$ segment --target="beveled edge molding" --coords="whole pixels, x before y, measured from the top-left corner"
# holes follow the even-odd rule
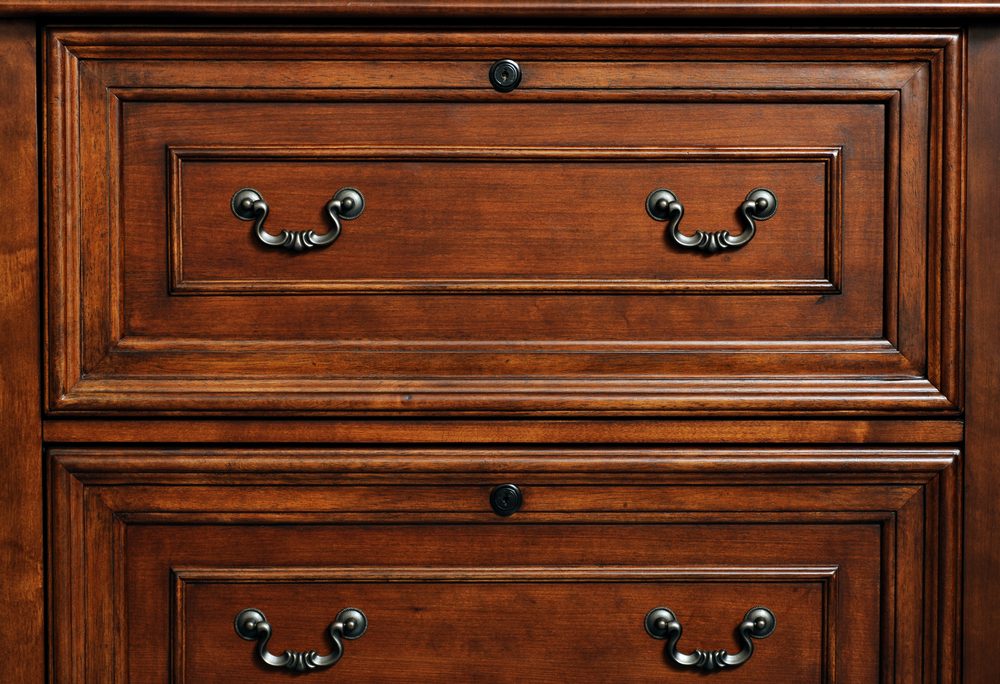
[[[619,377],[490,379],[486,378],[338,378],[293,381],[294,389],[275,379],[221,379],[217,377],[174,379],[82,379],[71,393],[60,397],[59,413],[99,413],[116,415],[136,411],[172,410],[205,415],[273,415],[275,411],[338,415],[375,414],[384,415],[534,415],[557,416],[596,415],[701,416],[720,413],[731,416],[782,414],[797,410],[822,415],[902,415],[927,412],[952,415],[956,407],[923,377],[874,378],[849,376],[678,378]]]
[[[149,355],[125,350],[123,314],[111,293],[120,290],[120,252],[108,249],[112,277],[101,296],[114,305],[85,322],[80,319],[80,207],[63,203],[78,197],[79,181],[71,172],[81,155],[75,121],[83,72],[96,75],[101,60],[134,59],[170,42],[171,58],[231,55],[232,45],[245,46],[263,59],[305,59],[321,54],[346,56],[364,46],[399,49],[410,55],[427,45],[413,32],[274,30],[261,34],[288,46],[279,55],[270,44],[250,43],[245,32],[225,30],[150,30],[57,28],[44,31],[46,42],[46,227],[48,243],[45,406],[47,415],[220,415],[282,412],[297,415],[413,415],[413,393],[432,386],[435,396],[419,408],[428,415],[711,415],[798,414],[850,416],[865,415],[961,414],[962,395],[964,166],[962,160],[965,124],[962,116],[965,32],[959,29],[899,31],[884,33],[723,31],[700,34],[637,31],[607,35],[574,33],[580,45],[606,50],[627,35],[648,50],[673,50],[678,59],[698,60],[728,49],[754,56],[769,48],[778,60],[795,61],[807,44],[813,58],[836,58],[848,47],[858,62],[880,61],[914,66],[907,79],[895,69],[873,90],[855,89],[766,92],[803,101],[869,101],[886,103],[888,131],[899,131],[901,98],[918,82],[929,89],[928,183],[940,185],[943,192],[931,194],[926,211],[929,230],[922,281],[927,283],[926,305],[904,315],[898,306],[901,293],[891,286],[887,292],[885,341],[900,350],[891,368],[885,355],[871,372],[838,375],[840,395],[824,386],[826,378],[782,378],[804,391],[763,397],[770,389],[753,377],[740,377],[732,384],[733,402],[714,396],[713,378],[686,378],[675,387],[685,387],[685,396],[653,396],[641,381],[632,386],[638,400],[584,408],[544,378],[516,390],[506,382],[507,395],[481,394],[476,383],[463,387],[461,377],[445,383],[423,376],[396,383],[400,393],[390,397],[378,381],[343,392],[345,377],[332,377],[325,389],[297,395],[302,378],[258,392],[225,396],[234,383],[203,393],[217,378],[207,366],[205,375],[182,380],[175,374],[146,375],[147,385],[140,391],[120,367],[129,357],[141,360]],[[127,98],[190,97],[196,89],[118,89],[104,83],[112,129]],[[448,32],[432,47],[463,54],[490,32]],[[551,34],[529,31],[503,35],[509,43],[527,47],[551,44]],[[898,184],[899,142],[887,149],[888,190]],[[887,236],[900,230],[896,202],[887,202]],[[886,252],[887,283],[902,261],[894,247]],[[108,207],[112,245],[121,229],[116,207]],[[662,91],[652,93],[664,101],[692,97],[691,91]],[[712,96],[727,101],[742,94],[734,90],[718,90]],[[615,377],[604,387],[624,388],[633,377]],[[897,393],[897,382],[912,388],[923,383],[926,391]],[[860,357],[840,353],[837,360],[858,364]],[[112,130],[109,152],[114,158],[119,141]],[[300,97],[313,100],[322,93],[303,89]],[[112,175],[103,182],[114,190],[119,180]],[[205,89],[204,97],[219,98],[218,89]],[[394,382],[403,378],[402,372],[388,375]],[[405,88],[391,97],[410,97]],[[468,97],[467,91],[455,90],[455,97]],[[624,90],[615,97],[634,97]],[[521,348],[505,350],[516,356]]]
[[[170,293],[182,295],[230,295],[354,293],[426,293],[531,292],[547,293],[624,292],[652,292],[697,294],[836,294],[841,290],[843,165],[841,147],[627,147],[566,147],[370,146],[295,146],[261,145],[250,148],[219,146],[167,146],[169,200],[167,204],[169,232]],[[183,167],[187,161],[212,162],[237,160],[242,162],[348,160],[354,162],[383,161],[447,162],[462,161],[528,160],[550,162],[666,162],[712,161],[718,163],[821,163],[824,168],[824,275],[818,278],[770,279],[690,278],[686,279],[590,278],[411,278],[282,280],[259,277],[238,279],[186,278],[184,274],[183,230]]]
[[[414,520],[519,523],[500,520],[488,510],[472,515],[446,511],[387,516],[376,511],[353,515],[339,510],[298,512],[294,506],[270,513],[257,511],[251,497],[243,497],[240,509],[213,513],[199,500],[184,502],[177,496],[197,485],[258,488],[261,482],[215,480],[212,473],[256,472],[273,484],[332,487],[364,483],[386,486],[388,472],[394,485],[433,483],[482,489],[498,475],[524,471],[519,480],[536,485],[603,482],[629,488],[638,484],[623,482],[618,453],[602,458],[585,449],[569,453],[571,457],[604,461],[592,472],[578,473],[571,461],[543,473],[554,450],[506,449],[483,462],[482,449],[354,449],[340,457],[340,449],[296,449],[246,450],[118,448],[112,450],[55,448],[48,450],[50,561],[49,625],[55,679],[73,684],[109,676],[116,682],[127,682],[123,645],[127,628],[124,609],[124,550],[126,527],[133,524],[218,523],[331,522],[331,515],[344,524],[410,524]],[[773,462],[774,469],[762,475],[768,484],[842,489],[844,496],[821,497],[819,512],[814,497],[794,503],[776,499],[738,501],[742,510],[715,514],[674,505],[671,513],[529,513],[521,522],[559,524],[584,514],[593,523],[629,522],[635,524],[672,522],[876,524],[881,529],[883,555],[883,611],[891,617],[883,624],[881,682],[922,681],[940,672],[939,682],[952,683],[946,658],[957,644],[961,465],[958,450],[941,448],[769,449],[762,454],[750,447],[722,449],[632,449],[638,459],[645,455],[651,468],[640,485],[712,486],[745,484],[756,468],[734,467],[729,473],[711,474],[704,466],[727,453],[740,452]],[[465,451],[464,463],[482,469],[477,473],[466,471],[460,461],[437,463],[446,452],[457,458]],[[106,601],[84,589],[94,585],[114,588]],[[369,471],[368,458],[380,452],[385,470]],[[939,647],[907,648],[921,638],[934,639]],[[902,595],[893,588],[910,583],[923,589]],[[519,452],[528,459],[519,465],[505,459]],[[302,478],[302,464],[312,465],[310,477]],[[182,574],[206,569],[177,567]],[[155,500],[157,487],[170,497]],[[936,626],[929,634],[920,631],[927,623]],[[151,506],[156,500],[169,504],[166,508]],[[217,455],[209,468],[205,457]],[[613,479],[600,479],[601,469]],[[934,569],[925,575],[923,565]]]
[[[374,583],[467,584],[631,583],[652,582],[664,584],[663,594],[669,596],[669,583],[693,582],[719,584],[738,582],[749,584],[819,584],[821,593],[822,629],[821,659],[824,681],[834,681],[838,621],[836,617],[838,566],[810,565],[796,566],[777,565],[737,567],[618,567],[544,566],[490,568],[440,567],[403,568],[395,567],[214,567],[200,566],[171,568],[172,595],[170,648],[173,682],[187,682],[186,646],[188,639],[186,602],[188,589],[195,584],[231,585],[265,583],[269,585],[305,582],[311,587],[321,584],[349,585]]]
[[[688,476],[705,481],[738,476],[743,480],[759,475],[769,483],[802,482],[806,474],[844,482],[870,481],[919,482],[956,465],[960,455],[959,449],[933,446],[888,447],[882,446],[825,447],[819,446],[731,446],[693,447],[603,446],[598,451],[578,445],[560,447],[499,444],[456,447],[417,446],[379,447],[278,446],[264,447],[175,446],[143,447],[124,445],[49,447],[54,466],[89,484],[116,484],[193,482],[209,484],[221,477],[227,482],[251,484],[286,472],[302,484],[315,477],[330,485],[332,474],[341,474],[355,482],[367,480],[380,484],[388,474],[402,474],[414,479],[420,473],[438,478],[465,475],[477,482],[490,473],[587,478],[605,474],[648,478]]]
[[[845,19],[870,18],[987,18],[1000,16],[1000,4],[994,0],[884,0],[841,2],[829,0],[795,1],[773,0],[728,0],[723,3],[707,3],[702,0],[630,0],[615,2],[595,0],[522,0],[514,4],[488,0],[379,0],[316,2],[309,0],[245,0],[237,6],[224,0],[129,0],[123,3],[106,0],[1,0],[0,16],[15,16],[78,13],[119,16],[128,13],[144,17],[169,13],[246,21],[258,17],[311,18],[449,19],[558,19],[562,21],[578,19],[630,20],[723,19],[810,19],[819,17]]]

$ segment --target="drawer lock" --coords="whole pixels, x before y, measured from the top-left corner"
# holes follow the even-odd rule
[[[489,72],[489,80],[494,89],[500,92],[509,92],[513,90],[520,84],[522,76],[521,69],[517,62],[509,59],[504,59],[494,62],[491,66]]]
[[[508,517],[519,511],[523,504],[523,496],[521,491],[515,484],[504,484],[496,487],[491,491],[490,498],[491,507],[496,514],[503,517]]]

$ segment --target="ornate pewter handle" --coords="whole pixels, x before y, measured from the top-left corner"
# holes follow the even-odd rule
[[[777,198],[770,190],[760,188],[750,191],[740,207],[740,213],[746,224],[742,232],[736,235],[724,230],[709,232],[698,230],[691,237],[680,232],[679,226],[684,210],[683,206],[671,191],[664,189],[656,189],[648,195],[646,202],[646,210],[652,218],[659,221],[669,221],[668,234],[675,243],[682,247],[699,249],[711,253],[722,249],[739,247],[749,242],[754,236],[756,229],[755,221],[766,221],[775,214],[777,207]]]
[[[345,608],[338,613],[334,622],[330,624],[328,630],[334,646],[333,650],[330,654],[321,656],[315,650],[300,652],[287,650],[280,656],[270,653],[267,649],[267,644],[271,636],[271,627],[263,613],[257,609],[249,608],[240,612],[235,619],[235,630],[241,638],[252,641],[257,639],[259,656],[268,666],[302,672],[318,668],[331,666],[338,662],[344,652],[342,639],[357,639],[365,633],[367,626],[367,619],[362,611],[351,608]]]
[[[318,234],[312,230],[289,231],[284,229],[276,236],[264,230],[264,224],[269,212],[269,206],[258,191],[252,188],[245,188],[235,193],[231,201],[231,208],[236,217],[245,221],[255,221],[254,231],[258,239],[265,245],[285,248],[296,251],[328,245],[336,240],[341,232],[341,220],[351,220],[360,216],[364,208],[364,198],[358,190],[351,188],[341,188],[326,205],[326,211],[332,223],[331,227],[326,233]]]
[[[738,666],[748,660],[752,656],[754,648],[752,639],[762,639],[767,637],[775,630],[775,618],[773,613],[765,607],[757,607],[748,611],[737,630],[743,649],[735,655],[730,655],[726,650],[706,651],[698,649],[689,654],[679,652],[676,647],[682,633],[682,627],[671,610],[661,607],[650,610],[645,619],[645,630],[655,639],[667,639],[666,652],[669,658],[679,666],[709,671]]]

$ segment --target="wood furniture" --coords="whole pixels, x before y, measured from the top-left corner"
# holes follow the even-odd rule
[[[706,673],[733,682],[991,682],[999,597],[997,516],[1000,368],[992,345],[1000,324],[1000,297],[992,277],[1000,199],[990,186],[1000,169],[1000,36],[992,3],[547,2],[179,3],[0,1],[0,143],[7,232],[0,255],[0,315],[5,601],[15,654],[0,666],[4,681],[109,682],[283,681],[291,670],[315,681],[696,681]]]

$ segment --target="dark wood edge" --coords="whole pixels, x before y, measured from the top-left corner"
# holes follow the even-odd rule
[[[623,0],[608,2],[597,0],[446,0],[333,0],[249,0],[237,3],[225,0],[125,0],[0,0],[0,16],[90,14],[107,16],[116,14],[151,15],[173,14],[188,17],[240,18],[267,17],[351,18],[406,19],[603,19],[634,20],[753,19],[835,17],[845,19],[955,17],[979,17],[1000,15],[1000,4],[994,0],[905,1],[897,2],[882,0],[843,2],[828,0],[797,1],[771,0]]]
[[[966,395],[967,422],[964,507],[964,567],[963,610],[964,642],[960,651],[965,683],[978,684],[996,681],[996,662],[990,655],[1000,615],[1000,529],[1000,471],[995,463],[1000,451],[1000,414],[996,413],[1000,395],[1000,358],[996,353],[997,334],[1000,329],[1000,295],[995,271],[1000,259],[1000,246],[995,237],[1000,214],[1000,196],[997,192],[997,179],[1000,172],[1000,98],[1000,25],[976,27],[970,31],[968,105],[968,177],[966,327]]]
[[[4,466],[0,483],[0,544],[3,550],[0,565],[3,589],[0,593],[0,613],[8,630],[5,656],[0,661],[0,682],[43,682],[45,670],[44,598],[43,591],[43,508],[40,397],[40,336],[39,264],[36,101],[36,29],[32,22],[5,22],[0,25],[0,83],[4,83],[0,104],[0,187],[3,193],[3,234],[0,240],[0,460]]]

